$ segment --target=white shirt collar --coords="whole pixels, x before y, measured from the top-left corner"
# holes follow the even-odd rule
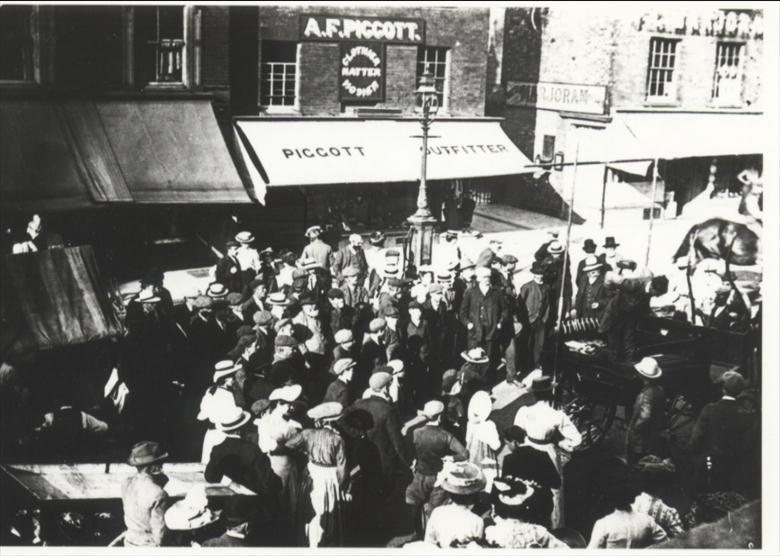
[[[727,400],[736,401],[736,398],[732,396],[728,395],[723,395],[722,398],[723,400]]]

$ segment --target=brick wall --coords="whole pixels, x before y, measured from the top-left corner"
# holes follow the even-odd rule
[[[488,23],[488,10],[480,8],[457,9],[445,8],[396,8],[384,7],[362,8],[355,6],[336,7],[316,6],[311,8],[299,7],[259,6],[259,49],[263,40],[284,40],[297,41],[299,37],[299,14],[312,13],[385,17],[421,18],[426,21],[426,45],[450,48],[450,114],[454,116],[483,116],[485,111]],[[340,52],[338,43],[310,42],[301,42],[300,59],[301,92],[299,102],[301,113],[307,115],[333,115],[342,112],[338,96],[338,57]],[[377,107],[399,109],[407,113],[413,113],[416,82],[417,46],[393,45],[388,44],[386,52],[386,100]],[[258,80],[263,59],[261,50],[258,62]]]
[[[204,89],[227,89],[229,85],[229,11],[229,7],[207,6],[201,6],[201,82]]]

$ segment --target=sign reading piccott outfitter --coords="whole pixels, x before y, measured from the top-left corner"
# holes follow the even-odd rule
[[[364,17],[312,14],[300,14],[300,40],[337,42],[346,41],[373,41],[397,44],[425,44],[425,21],[421,19]]]
[[[385,80],[384,45],[376,43],[357,44],[353,43],[342,43],[341,50],[339,81],[340,100],[355,101],[384,101]]]
[[[542,109],[600,115],[605,114],[607,109],[607,91],[605,86],[553,83],[511,82],[507,82],[506,102],[507,106],[522,106]]]

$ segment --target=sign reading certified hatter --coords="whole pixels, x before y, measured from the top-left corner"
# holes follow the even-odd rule
[[[341,48],[339,87],[341,100],[357,100],[384,101],[385,76],[384,65],[384,44],[362,44],[342,43]]]
[[[365,17],[313,14],[300,14],[300,36],[302,40],[339,42],[344,41],[374,41],[398,44],[425,44],[425,21],[421,19],[393,18]]]
[[[533,107],[540,109],[602,115],[606,113],[607,105],[607,95],[605,86],[540,82],[536,83],[528,82],[510,82],[507,85],[506,105],[511,106]]]

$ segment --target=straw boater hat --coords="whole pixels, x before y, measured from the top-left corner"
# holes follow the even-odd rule
[[[484,349],[480,347],[477,347],[470,350],[464,351],[461,353],[461,357],[466,361],[471,363],[480,364],[486,363],[489,361],[489,357]]]
[[[331,421],[339,418],[343,415],[344,409],[341,403],[337,402],[324,402],[308,410],[307,415],[310,418],[315,421]]]
[[[305,233],[305,236],[310,238],[317,237],[322,233],[322,229],[319,225],[315,225],[308,228]]]
[[[273,305],[285,306],[289,305],[289,300],[283,292],[273,292],[268,298],[268,302]]]
[[[226,298],[229,292],[225,286],[220,283],[216,282],[209,285],[206,293],[211,297],[217,299],[221,299]]]
[[[219,514],[211,511],[208,507],[208,501],[204,485],[196,485],[190,490],[182,500],[176,502],[165,512],[164,517],[166,527],[171,530],[188,531],[199,529],[216,522],[219,518]]]
[[[235,240],[240,243],[245,245],[254,242],[255,238],[251,232],[247,231],[242,231],[235,235]]]
[[[168,453],[164,451],[158,443],[153,441],[143,441],[134,445],[128,458],[127,463],[132,466],[138,467],[139,466],[150,465],[164,460],[168,458]]]
[[[642,376],[649,379],[657,379],[661,377],[663,373],[657,361],[652,357],[644,357],[640,362],[634,365],[635,370]]]
[[[588,272],[601,269],[603,265],[596,256],[591,255],[586,257],[583,268],[583,272]]]
[[[547,251],[551,254],[560,254],[564,252],[564,247],[561,242],[557,240],[553,240],[548,246]]]
[[[215,371],[213,375],[213,382],[217,383],[216,382],[220,379],[235,373],[240,369],[240,366],[236,365],[233,361],[229,360],[222,360],[215,364],[214,367]]]
[[[225,409],[220,416],[219,420],[216,424],[217,429],[223,432],[229,432],[237,430],[244,426],[251,418],[251,414],[248,412],[237,406],[233,406],[233,407]]]
[[[492,410],[492,401],[487,391],[477,391],[472,396],[468,406],[468,418],[469,422],[480,423],[487,420]]]
[[[447,470],[443,472],[443,478],[441,486],[447,492],[458,495],[464,495],[475,494],[483,490],[486,483],[486,479],[481,469],[475,464],[468,462],[457,462],[450,465]]]
[[[426,403],[422,410],[418,410],[418,416],[423,417],[429,420],[433,420],[439,417],[444,411],[444,405],[441,401],[437,400],[432,400],[427,402]]]

